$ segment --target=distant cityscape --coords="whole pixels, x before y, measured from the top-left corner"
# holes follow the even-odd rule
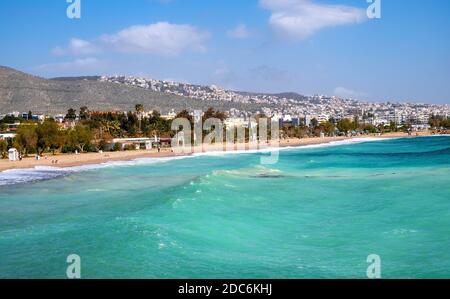
[[[256,104],[261,107],[259,111],[244,111],[234,107],[225,112],[229,115],[227,122],[245,122],[255,115],[262,114],[282,122],[288,122],[294,125],[304,125],[309,126],[314,119],[319,123],[329,121],[336,122],[343,119],[353,120],[356,118],[361,123],[375,126],[395,124],[399,126],[408,125],[415,129],[428,129],[430,118],[434,116],[445,118],[450,118],[450,105],[407,103],[396,103],[388,102],[382,103],[366,102],[361,100],[322,95],[305,96],[294,93],[272,94],[241,92],[227,90],[214,85],[208,86],[194,85],[192,84],[124,76],[104,76],[100,77],[90,77],[89,80],[119,84],[135,87],[157,92],[205,101],[205,111],[208,106],[208,102],[217,101],[245,104]],[[1,111],[6,114],[0,114],[0,120],[7,116],[20,117],[26,119],[31,118],[36,121],[41,121],[50,117],[62,123],[65,118],[64,114],[49,115],[45,114],[31,114],[26,111]],[[166,119],[173,119],[179,111],[173,110],[161,116]],[[190,111],[192,115],[197,115],[202,112],[197,111]]]
[[[357,116],[361,122],[375,126],[393,124],[401,125],[409,124],[416,127],[427,128],[431,116],[439,116],[446,118],[450,117],[450,105],[406,103],[374,103],[323,95],[306,96],[290,93],[277,95],[237,92],[224,89],[214,85],[210,86],[204,86],[182,83],[134,77],[116,76],[103,76],[99,80],[103,82],[109,82],[134,86],[154,91],[177,95],[205,101],[226,101],[240,103],[252,103],[264,106],[260,112],[268,116],[286,121],[297,121],[309,126],[311,120],[315,119],[320,123],[332,119],[336,121],[343,119],[353,120]],[[231,109],[228,113],[230,119],[247,119],[255,114],[249,111],[241,111],[237,109]]]

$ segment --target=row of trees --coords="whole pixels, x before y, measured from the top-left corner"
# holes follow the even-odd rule
[[[341,135],[345,134],[346,135],[352,132],[359,132],[367,134],[394,132],[402,131],[406,132],[411,129],[411,125],[404,125],[399,127],[396,123],[392,122],[387,125],[381,124],[376,126],[369,124],[360,123],[356,117],[352,120],[348,119],[344,119],[337,121],[333,118],[327,121],[319,123],[317,119],[312,119],[310,125],[310,126],[301,125],[297,127],[287,125],[282,128],[284,137],[292,137],[301,138],[319,136],[323,133],[326,136],[333,136],[341,134]]]
[[[79,152],[104,150],[107,144],[115,138],[138,137],[152,137],[156,135],[160,137],[165,137],[169,138],[174,136],[175,132],[171,130],[171,121],[166,119],[162,118],[160,113],[154,112],[150,115],[144,117],[144,105],[136,105],[135,111],[130,111],[126,113],[108,112],[92,112],[86,107],[82,107],[78,115],[76,110],[70,108],[65,117],[65,123],[75,125],[68,129],[63,129],[52,119],[48,119],[41,123],[37,122],[23,120],[16,132],[16,136],[13,141],[9,143],[5,141],[0,143],[0,153],[6,154],[8,147],[16,147],[22,155],[37,154],[41,155],[45,152]],[[210,108],[205,113],[203,117],[205,119],[214,117],[223,120],[227,118],[226,114]],[[194,120],[187,110],[183,110],[175,117],[180,118],[186,118],[192,121]],[[119,147],[113,147],[113,150],[119,150]]]
[[[314,117],[311,121],[310,126],[302,125],[297,127],[291,126],[284,126],[283,129],[284,136],[289,137],[303,138],[307,137],[320,136],[322,133],[326,136],[334,136],[340,132],[344,134],[347,134],[352,131],[357,130],[359,127],[358,122],[345,119],[335,122],[331,120],[319,123]]]
[[[47,151],[53,152],[58,151],[76,151],[83,152],[87,149],[87,145],[96,146],[92,143],[93,137],[92,133],[88,127],[81,125],[77,125],[73,128],[66,130],[61,130],[57,123],[53,119],[49,119],[39,124],[27,122],[20,125],[17,130],[17,134],[12,143],[12,146],[16,148],[22,155],[26,156],[32,153],[36,153],[40,155]]]
[[[450,118],[446,118],[442,116],[437,116],[433,115],[429,120],[429,125],[434,129],[438,129],[442,128],[446,129],[450,129]]]
[[[152,137],[156,135],[164,137],[170,137],[172,133],[170,129],[171,125],[171,121],[162,118],[160,112],[153,112],[153,114],[147,117],[143,117],[143,108],[138,104],[134,112],[130,111],[126,113],[106,112],[94,112],[80,111],[80,123],[90,128],[93,132],[96,139],[101,139],[108,140],[113,138],[136,137]]]

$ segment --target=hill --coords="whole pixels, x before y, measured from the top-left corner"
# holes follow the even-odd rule
[[[53,114],[64,113],[70,108],[78,109],[83,106],[87,106],[92,110],[118,110],[122,111],[134,109],[136,104],[143,104],[148,110],[153,109],[166,112],[172,109],[176,111],[198,109],[204,109],[211,107],[225,112],[233,108],[248,111],[258,110],[259,105],[248,103],[240,103],[221,101],[206,101],[180,95],[176,95],[137,87],[98,80],[100,76],[46,79],[30,75],[11,68],[0,66],[0,115],[15,111],[26,112],[30,110],[34,113],[48,113]]]

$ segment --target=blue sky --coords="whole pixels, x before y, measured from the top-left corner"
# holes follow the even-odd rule
[[[0,65],[4,65],[45,77],[77,75],[114,74],[132,75],[202,84],[216,84],[223,87],[238,90],[265,92],[295,91],[304,94],[324,94],[354,97],[372,101],[407,101],[450,104],[450,1],[434,0],[381,0],[381,19],[368,19],[365,12],[369,4],[364,0],[114,0],[81,0],[81,19],[69,19],[66,14],[67,0],[1,0],[0,5]]]

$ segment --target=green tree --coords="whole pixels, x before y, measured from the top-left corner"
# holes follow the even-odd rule
[[[41,154],[47,150],[52,150],[54,154],[54,152],[61,147],[64,142],[64,135],[61,133],[57,124],[54,120],[45,120],[42,124],[38,125],[36,129],[37,137],[37,145],[38,153]]]
[[[78,125],[77,125],[69,132],[69,136],[68,140],[71,146],[78,149],[80,152],[84,152],[86,145],[87,145],[92,141],[93,137],[93,135],[89,128],[84,126]]]
[[[114,151],[118,152],[116,151],[121,151],[122,149],[122,145],[119,143],[115,143],[113,148],[113,152]]]
[[[321,131],[325,134],[329,136],[334,134],[335,128],[334,124],[329,121],[325,121],[327,122],[322,122],[319,127]]]
[[[389,125],[389,130],[392,132],[396,132],[397,130],[397,124],[395,122],[391,121]]]
[[[122,115],[121,122],[121,129],[127,133],[126,135],[131,136],[136,136],[139,130],[139,121],[138,116],[130,111],[130,112],[127,113]]]
[[[337,122],[337,127],[340,132],[343,132],[347,134],[354,129],[355,129],[355,124],[351,121],[348,119],[342,119]]]
[[[145,109],[144,110],[144,105],[140,104],[136,104],[138,105],[135,105],[135,109],[136,113],[140,114],[144,113]]]
[[[77,116],[76,115],[76,110],[75,110],[72,108],[70,108],[67,113],[65,117],[66,120],[75,120]]]
[[[4,123],[0,123],[0,132],[3,132],[7,130],[8,128],[8,126]]]
[[[12,124],[19,120],[20,119],[16,117],[11,115],[6,115],[0,122],[6,124]]]
[[[142,127],[144,134],[148,137],[152,137],[156,135],[162,136],[162,135],[166,136],[170,136],[171,130],[170,125],[170,121],[167,120],[162,118],[160,113],[156,111],[154,111],[152,115],[148,118],[144,118],[142,122]]]
[[[443,127],[447,129],[450,128],[450,118],[446,118],[448,119],[443,120],[442,125]]]
[[[90,113],[89,109],[87,108],[89,107],[84,106],[80,108],[80,118],[81,120],[85,120],[89,119]]]
[[[142,121],[143,115],[145,111],[145,109],[143,105],[141,104],[137,104],[135,107],[135,109],[138,121],[138,133],[141,134],[142,130]]]
[[[377,129],[375,128],[376,127],[370,124],[368,124],[364,126],[363,129],[365,131],[372,134],[377,133]]]
[[[450,127],[450,119],[442,116],[432,115],[429,120],[429,124],[433,129],[446,128],[446,129]]]
[[[8,147],[8,142],[5,140],[1,139],[0,142],[0,157],[3,159],[7,157]]]
[[[227,119],[227,117],[226,113],[222,112],[221,112],[214,110],[215,109],[211,107],[204,113],[203,118],[203,122],[207,120],[208,119],[215,118],[220,120],[223,121]]]
[[[189,112],[187,110],[183,110],[177,114],[175,118],[176,119],[182,118],[187,119],[189,120],[191,124],[193,123],[193,119]]]
[[[360,116],[356,115],[355,114],[353,124],[353,128],[354,130],[358,129],[360,125],[359,122],[359,117]]]
[[[14,141],[14,145],[20,152],[26,156],[30,153],[29,152],[35,149],[37,145],[38,137],[36,130],[36,126],[31,124],[23,124],[18,127]]]

